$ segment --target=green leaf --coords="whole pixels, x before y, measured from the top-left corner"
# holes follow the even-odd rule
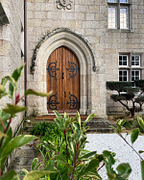
[[[39,180],[39,178],[44,177],[42,176],[47,175],[55,172],[56,171],[42,170],[34,170],[36,171],[32,171],[26,174],[26,176],[22,179],[25,180]]]
[[[122,126],[124,125],[125,121],[124,119],[118,119],[116,123],[117,127],[118,127],[118,131],[121,132],[122,132]]]
[[[7,113],[0,109],[0,119],[4,120],[3,121],[3,122],[9,119],[10,119],[11,115],[12,114]],[[1,122],[0,121],[0,123],[1,123]]]
[[[84,122],[83,124],[83,128],[86,124],[87,123],[93,118],[97,116],[94,114],[90,114]]]
[[[0,139],[3,137],[9,137],[7,135],[0,131]]]
[[[88,172],[94,169],[99,165],[99,161],[97,159],[93,159],[78,173],[78,178],[79,178],[87,174],[87,172]]]
[[[34,95],[43,97],[47,97],[51,95],[52,93],[52,91],[51,91],[48,93],[44,93],[35,91],[32,89],[27,89],[25,92],[25,96],[30,95]]]
[[[31,170],[35,170],[35,168],[38,162],[38,158],[34,158],[34,159],[31,166]]]
[[[141,153],[139,154],[144,153],[144,151],[140,150],[139,153]]]
[[[13,72],[12,77],[15,81],[16,82],[17,82],[19,78],[22,74],[22,71],[24,67],[24,65],[18,68]],[[14,91],[15,90],[13,85],[10,81],[9,86],[8,95],[10,99],[13,99]]]
[[[142,180],[144,180],[144,160],[142,161],[141,162],[141,168]]]
[[[103,151],[103,154],[105,158],[104,159],[106,168],[108,173],[111,174],[116,174],[112,167],[115,162],[115,159],[113,158],[115,155],[115,154],[109,151],[105,151],[107,150]]]
[[[76,115],[79,125],[81,131],[81,118],[79,113],[78,110]]]
[[[141,128],[144,130],[144,122],[142,118],[141,117],[137,117],[138,122]]]
[[[7,93],[5,87],[2,85],[0,85],[0,99],[5,96],[7,95]]]
[[[13,93],[17,88],[17,83],[14,78],[9,75],[7,76],[6,76],[2,79],[1,84],[1,85],[5,86],[8,80],[9,82],[11,85],[10,85],[12,88],[8,90],[8,97],[11,99],[13,99]]]
[[[15,89],[17,89],[17,84],[13,77],[9,76],[11,75],[6,75],[8,76],[3,77],[1,83],[1,85],[5,86],[8,80],[9,81],[10,81],[14,88]]]
[[[139,129],[137,129],[139,128],[135,129],[132,131],[131,138],[131,142],[134,143],[138,137],[139,133]]]
[[[132,170],[129,164],[127,163],[123,163],[121,164],[116,168],[118,172],[118,176],[122,177],[120,178],[125,177],[123,178],[127,179],[132,171]]]
[[[54,120],[59,127],[60,128],[62,129],[63,127],[63,118],[62,117],[57,111],[53,111],[55,115],[57,118],[58,119],[54,119]]]
[[[22,171],[20,173],[21,176],[25,176],[28,172],[26,169],[22,169]]]
[[[15,105],[7,104],[5,108],[2,110],[6,113],[10,113],[9,114],[13,115],[20,112],[28,110],[27,109],[27,107],[23,107]]]
[[[1,159],[2,152],[6,145],[12,138],[12,129],[13,128],[9,127],[7,132],[6,133],[8,137],[5,137],[3,141],[2,145],[0,149],[0,157]],[[5,122],[5,124],[6,124],[6,123]]]
[[[91,151],[93,152],[90,152],[79,158],[82,159],[86,159],[96,154],[96,151]]]
[[[61,154],[57,155],[55,155],[54,158],[55,160],[63,164],[64,162],[64,164],[68,162],[67,161],[65,157],[66,156],[64,156]]]
[[[22,135],[18,136],[12,139],[7,143],[2,152],[0,162],[0,168],[2,167],[8,155],[12,153],[13,150],[22,146],[33,140],[37,138],[36,136],[28,135]]]
[[[3,174],[0,178],[0,180],[20,180],[20,179],[18,175],[14,170],[11,170]]]

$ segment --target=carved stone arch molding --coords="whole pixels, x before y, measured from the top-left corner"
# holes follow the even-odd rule
[[[42,40],[37,46],[34,52],[31,69],[33,74],[34,74],[34,80],[38,81],[40,82],[36,82],[40,85],[40,91],[42,92],[46,92],[46,66],[48,58],[52,52],[56,49],[61,46],[64,46],[70,49],[77,57],[79,61],[80,67],[80,110],[79,110],[82,115],[87,114],[94,112],[91,105],[92,103],[92,94],[91,96],[92,86],[91,78],[94,74],[95,76],[95,71],[96,69],[94,56],[88,44],[82,37],[75,33],[67,29],[62,28],[54,31],[52,33],[45,35],[45,36]],[[39,100],[37,102],[37,110],[39,114],[47,114],[47,99],[45,98],[41,99],[39,96]]]

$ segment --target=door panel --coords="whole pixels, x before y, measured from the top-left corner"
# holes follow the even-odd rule
[[[53,90],[53,94],[49,97],[47,99],[47,108],[49,111],[52,110],[63,110],[61,111],[69,110],[67,111],[79,110],[80,98],[80,86],[79,88],[80,80],[80,75],[79,64],[77,58],[74,53],[67,48],[65,47],[59,47],[51,54],[48,60],[47,65],[47,91]]]

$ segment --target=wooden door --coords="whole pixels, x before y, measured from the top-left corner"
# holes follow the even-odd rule
[[[70,112],[74,112],[78,110],[79,110],[80,100],[80,76],[79,63],[77,58],[73,52],[67,48],[62,46],[58,48],[53,52],[52,53],[48,59],[47,66],[47,89],[48,93],[51,89],[53,92],[51,96],[47,98],[47,108],[49,112],[53,111],[54,110],[58,110],[59,112],[63,112],[65,111]]]

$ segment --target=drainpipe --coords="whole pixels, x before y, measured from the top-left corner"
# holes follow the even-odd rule
[[[26,0],[24,0],[24,61],[25,65],[24,72],[24,89],[26,92],[27,88],[27,4]],[[27,107],[27,97],[25,97],[25,107]],[[25,118],[27,115],[27,111],[25,111]]]

